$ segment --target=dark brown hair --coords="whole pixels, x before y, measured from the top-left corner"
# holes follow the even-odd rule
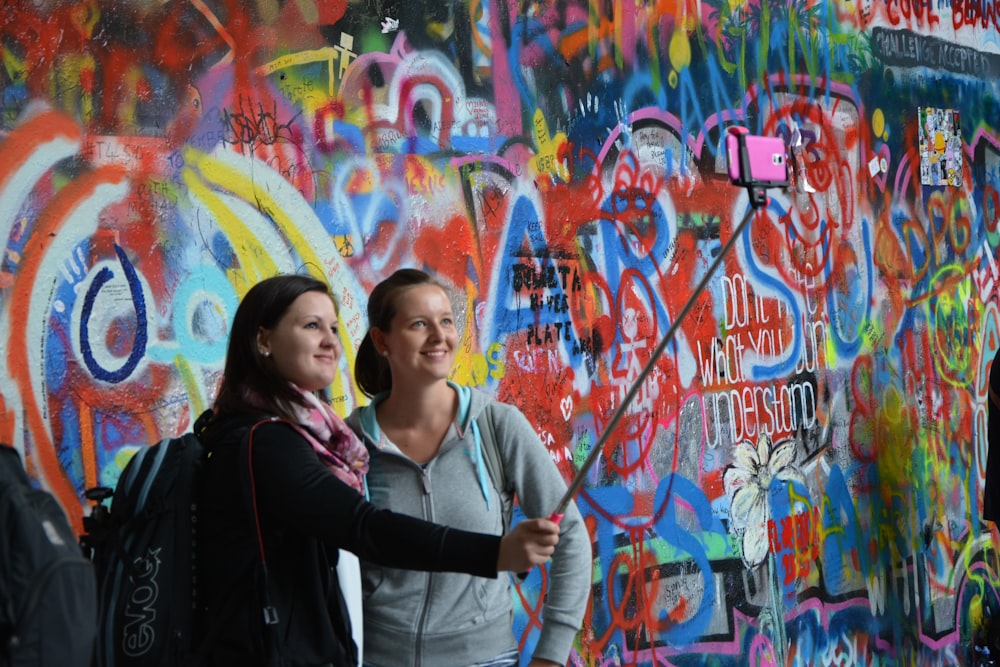
[[[294,301],[303,294],[309,292],[323,292],[335,302],[326,283],[307,275],[281,275],[260,281],[247,292],[237,309],[231,329],[223,378],[215,404],[216,412],[221,415],[236,413],[267,411],[287,419],[294,419],[290,409],[292,404],[303,404],[303,399],[276,370],[274,364],[260,353],[258,346],[258,333],[261,328],[273,329]],[[247,393],[252,393],[262,402],[265,409],[248,403]]]

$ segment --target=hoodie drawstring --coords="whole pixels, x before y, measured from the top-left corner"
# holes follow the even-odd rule
[[[487,510],[491,510],[488,475],[484,463],[482,449],[482,441],[477,421],[473,419],[471,425],[475,441],[476,463],[476,467],[480,485],[483,496],[486,502]]]

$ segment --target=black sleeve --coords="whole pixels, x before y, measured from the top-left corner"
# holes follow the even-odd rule
[[[254,430],[248,451],[251,463],[256,500],[263,521],[318,538],[329,546],[350,551],[364,559],[385,566],[413,570],[462,572],[478,576],[495,577],[500,544],[500,537],[454,529],[377,508],[329,471],[321,462],[309,443],[287,424],[276,422],[258,425]]]

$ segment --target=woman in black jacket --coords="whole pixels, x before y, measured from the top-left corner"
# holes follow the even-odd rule
[[[548,560],[558,539],[558,525],[542,519],[522,522],[504,538],[452,529],[374,508],[363,497],[368,452],[320,396],[337,376],[341,354],[334,301],[325,283],[306,276],[288,275],[265,280],[250,289],[237,310],[230,335],[225,370],[213,417],[201,435],[208,452],[199,515],[199,572],[207,664],[216,665],[325,665],[345,667],[357,664],[357,652],[335,567],[339,548],[385,566],[433,571],[454,571],[494,578],[499,570],[525,571]]]

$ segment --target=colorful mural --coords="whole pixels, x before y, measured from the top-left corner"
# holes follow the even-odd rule
[[[419,266],[449,279],[463,299],[463,347],[455,377],[522,407],[569,480],[591,449],[708,267],[748,210],[753,216],[636,395],[578,495],[595,550],[591,606],[571,659],[572,665],[969,665],[999,603],[997,529],[979,519],[986,455],[986,382],[989,365],[999,345],[1000,5],[992,0],[735,1],[510,0],[186,0],[13,0],[0,11],[0,230],[7,242],[0,271],[0,438],[24,451],[32,474],[79,518],[84,488],[112,483],[135,449],[184,430],[213,399],[234,306],[250,284],[277,272],[310,271],[329,280],[339,300],[347,356],[334,403],[345,414],[361,397],[349,380],[368,288],[400,266]],[[786,140],[793,183],[753,212],[746,192],[729,184],[720,144],[730,124]],[[535,640],[546,577],[540,570],[519,586],[516,630],[527,653]],[[925,179],[925,163],[939,155],[950,171]],[[948,114],[947,136],[926,122],[930,111]]]

